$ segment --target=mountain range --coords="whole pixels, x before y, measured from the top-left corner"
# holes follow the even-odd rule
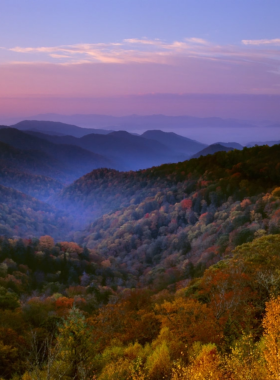
[[[186,128],[200,127],[215,128],[217,127],[222,128],[228,127],[239,128],[252,127],[256,126],[253,122],[235,119],[225,119],[217,117],[203,117],[205,118],[188,116],[170,116],[159,114],[144,116],[137,115],[121,116],[115,116],[96,114],[76,114],[72,115],[50,114],[40,114],[30,117],[24,119],[28,120],[34,120],[60,122],[73,125],[77,125],[80,127],[89,128],[122,130],[122,129],[130,131],[142,129],[141,130],[159,129],[174,128],[174,129],[183,127]],[[15,124],[12,119],[12,122],[8,123],[10,125]],[[277,126],[278,124],[271,123],[272,125]]]
[[[177,134],[154,129],[145,132],[141,135],[131,134],[125,131],[113,131],[107,130],[105,134],[96,133],[96,130],[83,128],[59,122],[39,121],[23,121],[13,127],[1,126],[0,131],[1,153],[0,159],[1,175],[0,183],[5,186],[9,186],[14,182],[14,188],[42,200],[50,196],[64,184],[70,183],[94,169],[103,168],[108,168],[120,170],[137,170],[168,163],[183,161],[192,157],[198,157],[202,155],[212,154],[218,151],[228,151],[232,149],[243,149],[241,145],[235,142],[227,143],[222,142],[208,146],[199,142]],[[44,186],[45,192],[40,191]]]
[[[6,379],[44,377],[50,367],[51,378],[56,378],[61,365],[70,366],[70,360],[61,362],[62,353],[68,353],[71,343],[74,362],[88,360],[79,373],[79,378],[118,379],[134,378],[151,379],[171,378],[172,370],[181,380],[183,360],[195,366],[198,375],[212,376],[214,367],[216,379],[222,379],[220,369],[223,364],[226,374],[239,363],[238,375],[245,362],[249,364],[246,378],[267,379],[267,374],[258,370],[264,361],[259,354],[268,337],[262,335],[263,317],[268,309],[269,296],[279,291],[280,195],[280,145],[265,145],[242,149],[237,143],[218,143],[207,146],[181,136],[159,130],[151,130],[139,136],[123,131],[110,132],[106,135],[93,133],[80,137],[66,135],[58,130],[46,134],[34,129],[24,131],[9,127],[1,127],[0,135],[0,352],[4,352],[0,366],[1,376]],[[83,371],[88,368],[92,369],[92,376]],[[30,364],[34,354],[36,367]],[[193,369],[188,377],[193,379]]]
[[[148,189],[145,176],[133,174],[134,178],[138,178],[138,183],[136,187],[132,186],[130,171],[143,170],[165,164],[183,162],[191,158],[196,158],[207,155],[212,155],[218,152],[225,153],[235,149],[241,151],[243,147],[239,144],[234,142],[213,144],[208,146],[199,142],[174,133],[157,130],[149,130],[140,135],[134,135],[124,131],[115,131],[105,134],[91,133],[84,135],[84,129],[76,126],[59,123],[47,122],[33,122],[25,121],[18,125],[22,130],[12,127],[0,126],[0,184],[6,187],[35,198],[40,201],[47,202],[53,207],[69,212],[75,217],[78,226],[82,226],[87,221],[94,220],[113,209],[127,207],[131,204],[141,202],[144,186],[151,197],[160,190],[161,184],[154,186],[150,179]],[[107,195],[107,188],[111,186],[107,179],[111,177],[113,184],[118,178],[118,184],[114,186],[114,191]],[[17,193],[13,193],[14,200],[10,204],[16,204]],[[42,133],[46,127],[48,133]],[[128,191],[129,195],[122,197]],[[74,132],[76,136],[69,134]]]
[[[86,173],[94,168],[103,167],[114,167],[114,164],[107,158],[98,154],[88,151],[76,145],[56,144],[50,142],[45,139],[39,138],[13,128],[0,128],[0,141],[10,145],[14,148],[18,149],[26,154],[38,157],[33,166],[29,167],[28,171],[32,171],[33,174],[41,174],[66,182],[72,181],[76,178]]]
[[[107,134],[113,131],[102,129],[96,129],[82,128],[75,125],[67,124],[61,122],[29,120],[25,120],[10,126],[23,131],[29,130],[41,132],[47,134],[59,136],[66,135],[71,135],[77,137],[81,137],[91,133],[100,134]]]

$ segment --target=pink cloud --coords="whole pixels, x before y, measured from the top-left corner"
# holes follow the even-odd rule
[[[263,48],[249,42],[239,46],[220,46],[198,38],[189,38],[182,41],[165,42],[160,40],[138,39],[129,39],[116,43],[81,44],[49,47],[16,47],[8,50],[10,60],[0,63],[0,113],[17,108],[22,112],[26,108],[30,114],[42,112],[59,112],[60,104],[64,112],[92,112],[93,107],[98,113],[97,103],[102,112],[118,112],[118,107],[130,113],[129,108],[124,105],[126,96],[144,94],[187,94],[280,94],[280,80],[279,69],[280,51],[265,44]],[[168,108],[164,101],[142,102],[143,98],[137,98],[140,104],[144,104],[148,112],[157,112]],[[176,98],[178,103],[172,102],[173,109],[182,112],[187,103],[180,98]],[[131,113],[141,109],[130,100]],[[85,102],[85,107],[78,99],[92,99]],[[60,98],[59,102],[50,100]],[[30,98],[39,100],[31,102]]]

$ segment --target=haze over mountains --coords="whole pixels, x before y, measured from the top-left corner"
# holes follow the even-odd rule
[[[22,193],[20,197],[17,192],[12,192],[10,204],[16,210],[18,199],[23,199],[25,194],[44,202],[50,199],[67,185],[95,169],[101,168],[114,169],[124,171],[144,169],[166,163],[184,161],[193,155],[204,150],[210,154],[214,151],[207,151],[207,145],[171,132],[164,132],[160,130],[152,130],[144,132],[141,136],[131,134],[125,131],[106,131],[107,134],[98,134],[96,130],[86,129],[58,122],[32,121],[23,121],[13,127],[0,126],[0,184],[7,189],[11,188]],[[36,203],[29,209],[33,211],[35,220],[40,203]],[[14,226],[25,222],[19,222],[24,215],[24,211],[15,222]],[[46,211],[43,205],[41,211],[44,216]],[[220,145],[218,150],[228,150]],[[30,205],[34,204],[30,198]],[[5,194],[10,193],[6,189]]]
[[[207,145],[217,143],[217,140],[238,142],[244,146],[257,138],[259,142],[279,140],[280,136],[280,123],[269,120],[259,120],[227,119],[219,117],[168,116],[159,114],[142,116],[138,115],[119,116],[115,116],[96,114],[78,114],[72,115],[50,114],[40,114],[35,116],[20,118],[1,119],[2,124],[12,126],[22,130],[30,129],[53,135],[65,135],[69,134],[76,137],[81,137],[88,133],[105,134],[115,131],[123,130],[132,133],[142,134],[148,130],[161,130],[167,132],[172,132],[191,139],[199,141]],[[43,127],[38,125],[37,120],[47,122]],[[30,127],[26,121],[32,121],[33,125]],[[53,124],[55,123],[61,123],[65,125]],[[82,128],[77,130],[76,126]],[[65,126],[67,123],[69,127]]]
[[[243,149],[242,145],[236,142],[207,145],[177,134],[154,129],[146,131],[141,135],[134,135],[125,131],[113,131],[107,130],[105,134],[96,133],[97,131],[59,122],[39,121],[23,121],[12,127],[0,126],[0,184],[14,189],[42,201],[46,201],[62,190],[64,186],[91,172],[96,169],[104,168],[124,171],[144,169],[169,163],[174,163],[222,151],[227,152],[234,149]],[[117,172],[113,171],[113,176],[117,176]],[[80,203],[77,197],[76,202]]]
[[[219,142],[210,146],[172,132],[165,132],[159,129],[154,129],[146,131],[140,135],[131,134],[126,131],[118,131],[83,128],[70,124],[48,121],[25,120],[12,127],[0,126],[0,141],[20,150],[17,154],[24,157],[21,163],[15,166],[14,161],[15,150],[9,160],[11,168],[23,170],[25,160],[33,159],[34,163],[28,166],[27,172],[30,174],[50,177],[60,182],[70,182],[96,168],[106,167],[121,170],[137,170],[168,163],[183,161],[190,158],[213,153],[220,150],[228,150],[225,148],[242,149],[242,145],[236,142]],[[138,117],[134,116],[116,119],[120,120],[133,120],[138,123],[155,121],[155,125],[159,121],[166,123],[170,119],[179,123],[194,119],[198,122],[197,118],[175,118],[158,115],[149,117]],[[113,118],[97,115],[96,121],[109,122]],[[212,122],[221,123],[222,119],[212,117]],[[203,126],[206,119],[198,119]],[[273,141],[268,143],[273,146]],[[88,117],[92,115],[84,115]],[[7,167],[7,160],[5,166]]]
[[[161,129],[165,130],[171,127],[175,130],[178,128],[196,128],[200,127],[215,128],[217,127],[222,128],[239,128],[254,127],[259,124],[252,121],[241,120],[237,119],[225,119],[218,117],[204,117],[182,116],[169,116],[160,114],[143,116],[139,115],[117,116],[94,114],[79,114],[69,115],[53,114],[40,114],[29,117],[24,117],[25,120],[29,121],[34,120],[59,122],[86,128],[122,130],[122,129],[131,131],[140,130]],[[23,119],[23,118],[13,118],[15,119],[5,120],[10,125],[17,123]],[[280,124],[267,120],[264,125],[267,126],[280,127]]]

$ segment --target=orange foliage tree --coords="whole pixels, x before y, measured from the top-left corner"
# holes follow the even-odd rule
[[[157,306],[157,310],[159,314],[158,317],[161,322],[163,327],[167,327],[179,340],[189,345],[197,341],[208,343],[210,342],[217,343],[221,342],[223,335],[222,330],[217,322],[212,310],[207,305],[203,304],[196,300],[181,297],[176,299],[172,302],[165,302],[161,305]]]
[[[265,347],[264,354],[269,374],[269,379],[275,380],[280,378],[280,295],[278,298],[270,300],[266,305],[266,314],[263,321],[264,332],[265,342]]]

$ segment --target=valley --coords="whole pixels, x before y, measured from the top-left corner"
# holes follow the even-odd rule
[[[248,148],[236,143],[219,143],[208,146],[173,133],[151,130],[140,136],[121,131],[102,134],[92,133],[79,137],[80,131],[74,128],[76,136],[53,132],[43,133],[25,125],[24,131],[11,127],[0,127],[0,351],[3,359],[0,363],[1,376],[5,379],[31,379],[45,374],[47,364],[53,374],[83,368],[87,380],[93,375],[100,380],[121,378],[126,379],[180,379],[199,370],[198,358],[203,357],[205,374],[212,370],[217,379],[226,379],[226,373],[255,373],[255,379],[263,379],[266,369],[259,361],[263,354],[259,352],[257,342],[270,333],[265,324],[276,301],[271,297],[279,293],[280,179],[280,144],[262,145]],[[252,365],[244,366],[239,356],[232,351],[233,344],[242,344],[242,338],[253,347]],[[81,367],[76,367],[67,346],[72,344],[67,325],[72,326],[80,343],[75,358]],[[34,356],[48,344],[48,339],[55,339],[56,345],[36,362]],[[61,363],[61,355],[65,355],[65,364]],[[193,353],[198,348],[200,357]]]

